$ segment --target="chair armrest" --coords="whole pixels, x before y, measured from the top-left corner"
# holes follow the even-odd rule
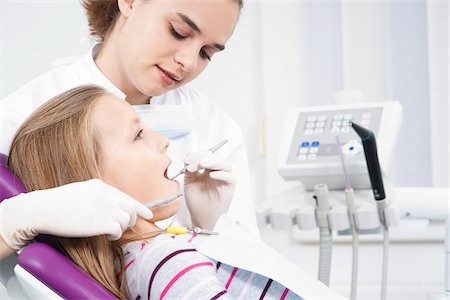
[[[55,292],[65,299],[117,299],[117,298],[67,258],[46,244],[40,243],[32,243],[25,248],[19,255],[18,260],[19,265],[30,273]]]

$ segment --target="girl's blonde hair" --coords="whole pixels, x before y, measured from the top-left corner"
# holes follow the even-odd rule
[[[101,163],[100,148],[93,125],[92,116],[96,101],[107,92],[99,86],[88,85],[71,89],[53,98],[40,107],[25,121],[16,134],[11,147],[8,164],[10,168],[23,182],[28,191],[47,189],[74,182],[84,181],[95,178],[101,178]],[[58,238],[68,257],[117,297],[125,299],[127,294],[124,272],[123,255],[121,247],[122,242],[109,242],[105,235],[87,238]]]

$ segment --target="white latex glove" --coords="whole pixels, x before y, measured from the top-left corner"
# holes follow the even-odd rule
[[[9,247],[15,250],[19,249],[29,240],[40,234],[50,234],[63,237],[88,237],[106,234],[110,240],[118,240],[126,228],[135,224],[137,215],[147,220],[153,217],[152,211],[126,194],[98,179],[93,179],[88,181],[73,183],[47,190],[35,191],[17,196],[3,201],[0,205],[0,234]]]
[[[228,211],[233,195],[236,181],[234,176],[231,172],[231,168],[218,156],[210,151],[200,151],[189,154],[186,158],[185,161],[187,171],[184,178],[184,194],[191,217],[193,225],[206,229],[212,230],[219,217]],[[205,169],[203,172],[198,169]]]

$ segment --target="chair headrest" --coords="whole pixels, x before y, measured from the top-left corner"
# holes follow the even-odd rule
[[[7,167],[7,163],[8,157],[5,155],[0,153],[0,202],[6,199],[10,198],[26,191],[24,186],[19,178],[14,175]]]

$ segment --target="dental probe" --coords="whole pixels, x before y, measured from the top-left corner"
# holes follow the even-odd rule
[[[195,227],[191,228],[184,226],[170,226],[165,229],[155,230],[157,231],[152,231],[142,234],[144,236],[150,234],[156,234],[165,233],[178,235],[191,233],[189,234],[213,235],[220,235],[218,234],[220,233],[209,230],[203,229],[199,227]]]
[[[208,150],[213,153],[215,152],[228,142],[229,141],[227,138],[221,141],[221,142],[214,146],[209,149]],[[187,171],[187,164],[185,164],[185,165],[181,171],[177,174],[170,179],[173,180],[177,177],[183,174]]]
[[[169,203],[173,201],[184,194],[180,193],[175,195],[174,195],[163,198],[155,201],[150,202],[143,204],[150,209],[159,206]]]
[[[201,227],[196,227],[190,228],[183,226],[168,226],[164,231],[168,233],[175,234],[183,234],[190,233],[195,234],[214,235],[219,235],[219,233],[217,232],[212,231],[200,228]]]

